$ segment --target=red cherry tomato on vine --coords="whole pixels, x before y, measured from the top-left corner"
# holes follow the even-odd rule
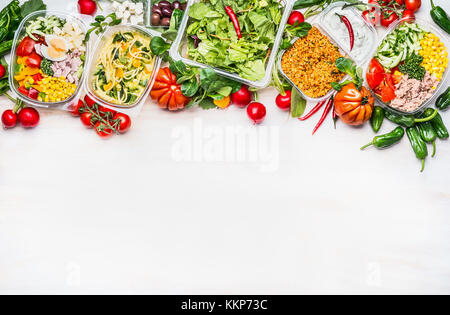
[[[88,112],[86,112],[81,114],[80,119],[83,124],[84,125],[88,128],[90,129],[93,128],[92,121],[92,117],[93,117],[92,113]]]
[[[393,23],[399,19],[398,15],[392,10],[391,11],[390,9],[383,12],[382,11],[381,18],[381,25],[387,28],[388,27]]]
[[[404,0],[395,0],[396,3],[401,6],[404,4]]]
[[[291,98],[292,92],[289,90],[287,90],[285,95],[279,94],[276,98],[276,104],[280,109],[285,110],[290,110],[291,106]]]
[[[415,13],[416,12],[420,9],[421,5],[421,0],[405,0],[406,9],[411,10]]]
[[[374,26],[378,26],[380,22],[380,14],[377,10],[376,8],[373,8],[369,10],[365,10],[362,14],[363,17],[368,23],[373,25]]]
[[[0,64],[0,79],[3,78],[6,72],[6,71],[3,65]]]
[[[82,14],[91,15],[94,16],[97,10],[97,6],[96,1],[92,0],[79,0],[78,2],[78,6],[79,12]]]
[[[403,19],[404,19],[408,21],[414,21],[415,19],[415,13],[411,10],[405,10],[403,14],[402,20]]]
[[[96,132],[101,138],[106,139],[107,139],[113,136],[113,130],[107,127],[107,126],[100,122],[97,122],[95,125],[95,130]]]
[[[113,110],[103,106],[99,106],[98,108],[101,115],[107,117],[107,116],[112,117],[116,114],[116,111]]]
[[[75,117],[79,117],[81,113],[80,109],[84,108],[84,102],[81,100],[79,100],[77,104],[70,110],[70,113]]]
[[[266,113],[266,109],[264,105],[260,103],[256,102],[250,104],[247,108],[247,113],[249,118],[256,124],[260,124],[265,119]]]
[[[123,134],[127,132],[131,127],[132,122],[131,121],[130,117],[128,115],[121,113],[116,113],[113,118],[114,122],[119,120],[119,124],[117,129],[119,133]]]
[[[84,100],[86,104],[86,107],[87,105],[90,109],[91,108],[97,103],[94,100],[87,95],[84,98]]]
[[[252,94],[249,90],[247,86],[243,85],[242,85],[241,89],[235,93],[234,92],[231,96],[232,103],[240,107],[244,107],[250,104],[252,100]]]
[[[288,20],[288,24],[293,26],[297,24],[298,25],[304,22],[305,20],[304,16],[301,12],[297,11],[293,11],[290,16]]]

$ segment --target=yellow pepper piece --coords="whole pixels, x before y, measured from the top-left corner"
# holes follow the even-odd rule
[[[141,64],[139,60],[135,59],[134,61],[133,59],[133,67],[137,68],[140,67]]]
[[[230,105],[231,101],[231,99],[229,95],[228,97],[226,97],[221,100],[215,100],[213,101],[215,105],[222,109],[226,108]]]
[[[116,71],[116,76],[120,78],[123,78],[124,74],[123,70],[122,68],[118,68]]]

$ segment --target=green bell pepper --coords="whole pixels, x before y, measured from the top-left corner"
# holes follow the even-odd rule
[[[387,134],[378,136],[374,138],[372,142],[360,148],[363,150],[373,145],[374,146],[379,149],[381,149],[389,147],[401,141],[401,140],[404,136],[405,132],[403,128],[402,127],[398,127],[391,132]]]
[[[386,110],[385,113],[385,117],[389,120],[397,124],[407,128],[412,127],[417,123],[420,123],[430,121],[434,119],[438,113],[437,109],[436,111],[428,115],[427,114],[425,118],[415,118],[414,116],[408,115],[402,115],[390,112],[391,111]]]
[[[445,125],[440,114],[438,114],[430,121],[439,138],[440,139],[444,140],[449,138],[449,134],[448,130]],[[429,114],[433,112],[433,109],[429,108],[425,111],[425,116],[431,115]]]
[[[417,158],[422,161],[422,165],[421,172],[423,172],[425,167],[425,160],[428,155],[428,150],[427,145],[423,140],[420,135],[418,129],[414,126],[415,127],[410,127],[406,129],[406,132],[409,139],[414,152],[415,152]]]
[[[450,87],[448,87],[448,89],[440,96],[439,97],[436,102],[436,107],[441,110],[447,110],[450,105]]]
[[[385,115],[383,107],[375,106],[370,122],[373,130],[376,134],[381,129],[382,123],[383,125]]]

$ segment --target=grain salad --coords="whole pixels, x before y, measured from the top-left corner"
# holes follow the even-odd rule
[[[306,37],[298,39],[290,49],[285,52],[280,63],[286,76],[307,96],[313,98],[319,98],[325,96],[332,88],[331,83],[335,82],[339,82],[344,78],[345,74],[341,72],[336,68],[335,63],[337,59],[344,56],[340,53],[338,48],[317,28],[314,26]]]

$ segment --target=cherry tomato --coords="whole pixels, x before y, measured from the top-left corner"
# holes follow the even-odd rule
[[[297,11],[293,11],[290,16],[288,20],[288,24],[292,25],[292,26],[301,24],[302,23],[305,21],[304,15],[301,12]]]
[[[92,15],[92,16],[96,14],[97,8],[96,2],[92,0],[79,0],[78,3],[78,7],[79,11],[81,14]]]
[[[389,9],[382,12],[381,17],[381,25],[387,28],[388,27],[393,23],[399,19],[398,15],[392,10]]]
[[[118,113],[114,115],[113,120],[115,121],[119,121],[119,125],[117,129],[119,133],[123,134],[127,132],[131,127],[132,122],[131,121],[130,117],[127,115],[122,113]]]
[[[30,37],[26,36],[20,43],[17,49],[16,55],[23,57],[25,56],[29,56],[34,50],[36,42],[32,39]]]
[[[77,104],[70,110],[70,113],[75,117],[79,117],[81,113],[81,111],[84,107],[85,106],[83,101],[81,100],[79,100]]]
[[[380,22],[380,15],[376,8],[373,8],[369,10],[365,10],[362,14],[363,17],[368,23],[373,25],[374,26],[378,26]]]
[[[80,119],[83,124],[88,128],[90,129],[93,128],[92,120],[93,116],[92,113],[88,112],[85,112],[81,114]]]
[[[415,19],[415,15],[414,11],[410,10],[406,10],[403,12],[403,16],[402,19],[405,19],[407,21],[414,21]]]
[[[41,64],[42,59],[43,58],[34,52],[32,52],[28,57],[26,60],[26,64],[30,67],[35,68],[39,68]]]
[[[113,130],[107,127],[107,126],[100,122],[97,122],[95,125],[95,130],[96,132],[101,138],[106,139],[107,139],[113,136]]]
[[[113,110],[103,106],[99,106],[98,109],[101,115],[105,117],[110,117],[112,118],[116,113],[117,112]]]
[[[231,96],[232,103],[240,107],[244,107],[250,104],[252,100],[252,94],[249,90],[247,86],[243,85],[242,85],[241,89],[235,93],[234,92]]]
[[[5,76],[6,71],[3,65],[0,64],[0,78],[3,78],[4,74]]]
[[[6,129],[10,129],[15,127],[17,123],[18,117],[16,113],[15,113],[11,110],[8,110],[4,111],[1,118],[3,126]]]
[[[33,88],[30,88],[28,92],[28,97],[32,99],[37,100],[39,95],[39,91]]]
[[[291,98],[292,92],[289,90],[287,90],[285,95],[279,94],[276,98],[276,105],[281,109],[286,111],[291,109]]]
[[[405,0],[406,9],[411,10],[415,13],[416,12],[420,9],[421,5],[421,0]]]
[[[24,128],[32,128],[36,127],[39,123],[40,119],[40,116],[37,110],[33,108],[28,107],[21,110],[18,115],[18,120]]]
[[[247,108],[247,113],[249,118],[256,124],[260,124],[265,119],[266,113],[266,109],[264,105],[260,103],[256,102],[250,104]]]
[[[97,103],[87,95],[85,95],[84,100],[87,107],[91,108]]]
[[[396,3],[400,6],[404,5],[404,0],[395,0]]]

